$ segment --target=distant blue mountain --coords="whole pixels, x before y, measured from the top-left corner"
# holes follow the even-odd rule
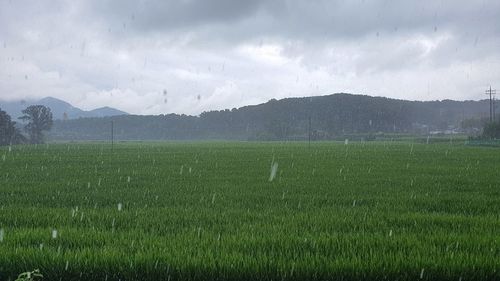
[[[128,115],[128,113],[113,108],[107,107],[98,108],[93,110],[87,111],[82,110],[62,100],[51,97],[47,97],[39,100],[32,100],[4,101],[0,100],[0,109],[4,110],[11,116],[13,120],[17,120],[18,117],[22,115],[21,111],[27,107],[35,104],[47,106],[51,109],[54,119],[74,119],[90,117],[105,117],[123,115]]]
[[[86,117],[105,117],[123,115],[129,115],[128,113],[109,107],[102,107],[87,112],[88,116]]]

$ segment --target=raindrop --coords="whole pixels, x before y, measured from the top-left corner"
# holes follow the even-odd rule
[[[118,203],[117,207],[119,212],[120,211],[122,210],[122,203]]]
[[[345,139],[344,144],[347,145],[349,144],[349,140],[347,139]]]
[[[214,193],[212,197],[211,203],[214,204],[215,203],[216,193]]]
[[[82,43],[81,48],[80,56],[83,57],[85,56],[86,43],[85,39]]]
[[[277,162],[273,162],[273,164],[272,164],[270,173],[269,182],[273,181],[276,176],[276,175],[278,168],[278,164]]]
[[[422,267],[420,274],[420,279],[423,279],[425,269],[423,268]]]
[[[55,229],[52,230],[52,236],[51,234],[52,239],[56,239],[58,235],[58,231]]]
[[[2,228],[0,228],[0,243],[3,242],[5,233],[4,234],[4,229]]]
[[[389,237],[391,237],[393,233],[392,228],[389,232]]]

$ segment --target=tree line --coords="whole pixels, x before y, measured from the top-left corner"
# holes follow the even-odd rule
[[[19,118],[24,124],[23,128],[27,136],[23,134],[15,121],[13,121],[9,114],[8,114],[0,108],[0,145],[11,145],[27,143],[34,144],[39,144],[44,142],[44,132],[51,130],[53,123],[53,117],[50,108],[42,105],[32,105],[21,111],[23,115]]]

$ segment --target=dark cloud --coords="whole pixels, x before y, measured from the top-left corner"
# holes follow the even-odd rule
[[[147,0],[145,1],[98,1],[93,3],[90,7],[90,13],[95,12],[99,12],[102,17],[108,17],[113,16],[116,21],[120,24],[129,24],[132,29],[137,29],[141,31],[165,31],[170,30],[192,28],[205,25],[230,23],[252,15],[258,10],[261,5],[261,1],[238,1],[226,0],[204,1],[157,1]]]
[[[452,30],[456,32],[466,33],[499,34],[498,16],[500,11],[500,2],[492,0],[486,1],[445,0],[441,1],[380,0],[336,1],[328,0],[306,1],[302,0],[246,1],[216,0],[209,1],[197,0],[173,1],[131,1],[107,0],[109,1],[93,1],[87,6],[89,15],[96,14],[102,20],[116,26],[127,26],[140,34],[149,32],[202,31],[213,37],[222,37],[229,41],[235,37],[239,39],[258,36],[284,37],[290,39],[327,39],[347,37],[357,37],[378,32],[381,37],[397,32],[403,33],[418,32],[430,33],[443,30]]]

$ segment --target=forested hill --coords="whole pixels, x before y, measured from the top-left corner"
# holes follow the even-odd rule
[[[115,138],[119,140],[155,140],[220,139],[253,140],[294,140],[307,139],[310,125],[313,139],[330,139],[345,135],[379,133],[427,133],[433,130],[442,130],[460,126],[461,121],[468,118],[485,117],[489,111],[488,101],[411,101],[342,93],[325,96],[271,100],[264,104],[242,107],[238,109],[205,112],[197,116],[191,116],[174,114],[151,116],[139,116],[129,115],[99,118],[83,118],[74,120],[56,121],[49,137],[55,140],[105,140],[110,138],[110,123],[114,120]]]

